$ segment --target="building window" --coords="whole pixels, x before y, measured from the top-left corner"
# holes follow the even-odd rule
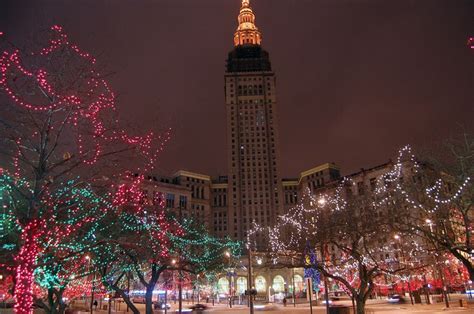
[[[266,292],[266,281],[264,277],[262,276],[257,276],[255,279],[255,285],[257,292],[264,293]]]
[[[370,182],[371,191],[375,191],[376,187],[376,178],[372,178],[371,177]]]
[[[187,207],[187,197],[182,195],[180,195],[179,200],[179,208],[184,209]]]
[[[166,197],[166,208],[174,208],[174,204],[175,196],[174,194],[168,193]]]

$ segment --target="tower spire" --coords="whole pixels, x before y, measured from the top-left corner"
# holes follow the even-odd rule
[[[239,16],[238,14],[238,22],[239,24],[236,31],[234,35],[234,46],[245,45],[260,45],[262,38],[261,34],[255,24],[255,16],[250,5],[250,0],[242,0]]]

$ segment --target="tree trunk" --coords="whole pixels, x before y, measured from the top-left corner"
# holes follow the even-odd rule
[[[48,304],[47,308],[44,308],[45,313],[48,314],[53,314],[55,313],[54,308],[55,310],[54,293],[53,288],[48,288],[48,292],[47,297]]]
[[[465,266],[468,272],[470,280],[474,282],[474,266],[471,262],[469,257],[467,257],[462,254],[457,250],[448,248],[451,253]]]
[[[102,282],[104,285],[105,286],[111,288],[120,295],[133,313],[134,314],[140,314],[140,312],[135,306],[133,302],[131,302],[130,298],[128,293],[125,293],[125,291],[121,289],[117,286],[113,284],[108,283],[108,282],[103,280]]]
[[[365,314],[366,299],[362,296],[357,296],[356,299],[356,313],[359,314]]]
[[[157,264],[153,263],[151,269],[151,277],[149,282],[147,284],[144,280],[142,275],[141,279],[142,277],[142,283],[145,284],[146,289],[145,300],[146,308],[145,313],[148,314],[153,314],[153,304],[152,300],[153,296],[153,291],[157,283],[161,273],[161,272],[166,268],[162,266],[160,267],[159,268]]]
[[[474,282],[474,268],[472,264],[468,263],[464,263],[464,265],[467,269],[469,274],[470,280],[470,281]]]
[[[64,313],[66,308],[66,304],[63,301],[63,294],[65,289],[64,287],[57,290],[55,290],[56,300],[55,309],[57,314],[62,314]]]
[[[153,314],[153,305],[152,301],[153,295],[154,285],[152,286],[151,284],[146,287],[145,301],[146,309],[145,313],[148,314]]]
[[[33,287],[35,264],[36,259],[40,249],[36,241],[39,235],[38,230],[39,222],[33,220],[31,223],[27,224],[22,233],[21,238],[22,246],[19,252],[15,258],[16,265],[16,283],[14,291],[14,297],[15,301],[14,310],[16,314],[32,314],[33,298]]]
[[[133,302],[130,301],[130,296],[129,298],[128,294],[122,293],[119,292],[124,301],[128,306],[133,313],[134,314],[140,314],[139,310],[137,309],[133,303]]]
[[[65,310],[66,306],[67,305],[63,302],[62,297],[64,292],[64,288],[61,288],[58,290],[54,288],[48,288],[48,306],[44,308],[44,310],[46,314],[63,314]]]

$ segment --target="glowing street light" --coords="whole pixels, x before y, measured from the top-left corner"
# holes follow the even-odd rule
[[[320,206],[324,206],[326,203],[326,199],[323,197],[322,197],[318,199],[318,203]]]

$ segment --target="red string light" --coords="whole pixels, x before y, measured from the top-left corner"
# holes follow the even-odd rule
[[[47,46],[38,51],[25,54],[18,50],[4,51],[0,54],[0,88],[16,106],[29,113],[46,113],[64,111],[72,112],[65,122],[75,136],[77,153],[76,158],[86,165],[96,164],[106,150],[107,145],[123,144],[135,149],[145,158],[145,165],[139,169],[142,174],[152,172],[158,157],[171,135],[169,130],[160,137],[151,132],[142,136],[130,135],[118,126],[118,120],[109,121],[105,119],[116,111],[115,103],[116,98],[108,83],[94,67],[96,59],[88,53],[81,50],[78,46],[71,42],[60,26],[55,25],[50,28],[52,36]],[[21,230],[20,249],[14,258],[16,282],[14,293],[15,301],[15,312],[21,314],[32,314],[34,287],[34,272],[38,256],[45,250],[46,244],[50,247],[58,246],[61,240],[79,231],[84,225],[94,222],[95,217],[87,217],[73,225],[62,224],[56,221],[56,209],[61,201],[51,197],[46,183],[41,182],[44,191],[40,201],[42,210],[41,215],[37,213],[25,221],[18,221]],[[86,90],[73,90],[63,91],[52,74],[45,69],[28,63],[24,57],[52,58],[54,53],[61,53],[66,50],[83,62],[88,72],[84,75]],[[116,193],[111,194],[113,205],[120,206],[131,200],[133,209],[137,215],[147,217],[142,201],[143,195],[139,188],[145,177],[140,174],[118,188]],[[154,216],[155,222],[161,227],[150,232],[153,239],[153,250],[159,253],[157,258],[168,257],[169,234],[180,235],[185,234],[182,229],[168,222],[163,212]],[[21,169],[22,147],[27,144],[21,137],[15,140],[17,151],[13,158],[14,178],[26,177],[27,169]],[[14,83],[19,78],[35,85],[44,96],[42,101],[29,99],[27,94]],[[30,137],[40,137],[36,131]]]

